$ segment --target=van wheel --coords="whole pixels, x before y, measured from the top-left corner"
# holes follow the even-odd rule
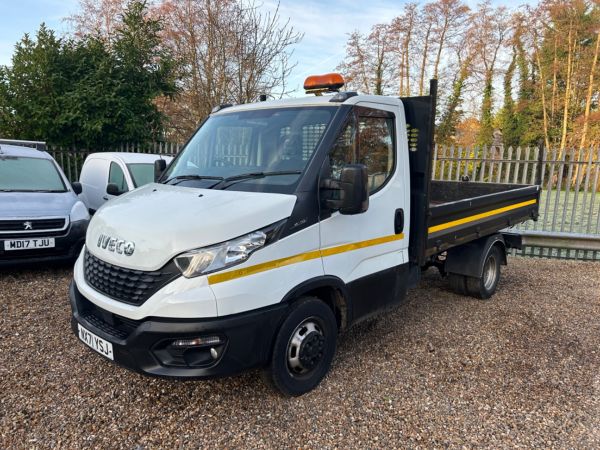
[[[299,396],[315,388],[328,372],[336,349],[337,325],[335,317],[331,309],[322,301],[314,297],[304,297],[297,301],[283,323],[276,337],[270,364],[265,373],[267,379],[282,393],[288,396]]]
[[[451,290],[460,295],[467,295],[466,276],[452,273],[448,273],[448,280]]]
[[[500,277],[500,266],[502,258],[500,250],[497,246],[493,246],[489,251],[485,259],[483,266],[482,277],[466,277],[466,285],[469,295],[482,299],[488,299],[495,293]]]

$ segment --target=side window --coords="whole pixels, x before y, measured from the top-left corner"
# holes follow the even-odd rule
[[[119,165],[115,162],[111,162],[109,172],[109,176],[108,183],[112,183],[116,184],[121,192],[129,191],[127,185],[123,171]]]
[[[354,120],[350,120],[344,127],[341,133],[338,137],[331,150],[329,155],[330,161],[329,160],[333,179],[339,179],[342,167],[347,164],[351,164],[356,161],[355,154],[355,144],[356,128]]]
[[[367,116],[359,116],[359,137],[358,154],[357,163],[366,165],[368,174],[369,186],[369,192],[372,193],[381,187],[391,175],[394,165],[394,119],[391,117]]]
[[[372,193],[379,189],[385,183],[392,173],[395,155],[394,140],[394,119],[393,114],[383,111],[365,108],[357,108],[358,115],[353,116],[344,127],[343,130],[330,151],[330,165],[333,179],[339,179],[341,170],[344,165],[354,163],[364,164],[367,168],[369,188],[369,192]],[[358,123],[358,146],[356,142],[356,123]]]

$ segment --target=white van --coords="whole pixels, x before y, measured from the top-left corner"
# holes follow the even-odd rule
[[[93,214],[105,203],[116,196],[154,181],[154,161],[162,159],[169,163],[173,157],[163,155],[122,152],[104,152],[90,154],[86,159],[82,168],[79,180],[83,190],[80,197],[88,208],[89,212]],[[109,184],[114,184],[111,193],[106,192]]]
[[[457,292],[484,299],[495,293],[508,248],[521,246],[520,236],[499,231],[509,226],[538,216],[539,186],[431,180],[436,82],[432,83],[430,96],[404,98],[364,95],[350,92],[216,108],[158,180],[108,203],[92,218],[81,255],[75,265],[70,292],[73,332],[87,345],[110,360],[144,374],[182,378],[202,378],[229,375],[254,367],[263,367],[274,385],[287,395],[299,395],[315,387],[329,370],[335,351],[338,332],[401,301],[419,279],[422,268],[435,264]],[[339,75],[307,80],[307,87],[332,91],[344,85]],[[367,340],[363,343],[375,352],[381,344]]]

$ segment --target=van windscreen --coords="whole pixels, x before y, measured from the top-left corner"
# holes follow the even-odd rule
[[[139,187],[154,181],[154,165],[145,163],[131,163],[126,165],[133,179],[134,187]]]
[[[216,180],[238,178],[242,181],[231,184],[218,184],[232,189],[286,193],[292,192],[318,145],[337,108],[325,106],[318,107],[295,107],[262,109],[225,113],[212,116],[206,121],[170,166],[163,178],[169,183],[192,187],[211,187],[217,185]],[[262,174],[267,176],[243,178],[247,174]]]
[[[47,159],[26,157],[4,156],[0,156],[0,191],[9,192],[66,192],[66,187],[53,161]]]

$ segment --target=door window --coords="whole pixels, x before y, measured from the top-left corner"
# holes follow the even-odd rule
[[[128,192],[128,187],[126,182],[125,175],[121,167],[115,162],[111,162],[110,166],[108,184],[112,183],[116,184],[119,189],[119,191],[124,192]]]
[[[394,115],[386,111],[376,110],[368,108],[357,108],[347,123],[330,151],[331,178],[339,179],[342,167],[347,164],[357,163],[364,164],[367,168],[369,191],[371,195],[386,183],[393,173],[395,160],[394,129]]]
[[[367,168],[369,187],[369,192],[372,193],[378,190],[388,179],[392,173],[394,165],[394,119],[387,117],[371,117],[359,116],[359,127],[358,163],[364,164]]]

